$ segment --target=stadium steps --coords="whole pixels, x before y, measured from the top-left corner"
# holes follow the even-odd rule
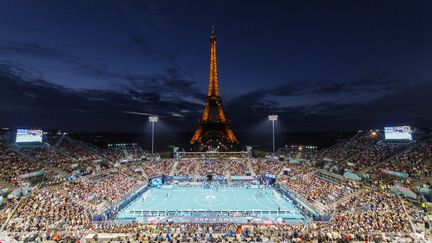
[[[129,154],[127,150],[128,149],[123,149],[122,151],[125,158],[129,158]]]
[[[143,176],[148,179],[146,180],[149,180],[149,177],[145,170],[143,166],[140,166],[140,168],[142,171]]]
[[[229,164],[227,160],[224,160],[224,170],[225,174],[224,175],[228,182],[231,182],[231,172],[229,168]]]
[[[280,171],[276,174],[276,178],[278,178],[284,175],[283,174],[284,169],[287,169],[287,167],[283,166]]]
[[[311,202],[311,204],[316,211],[321,214],[325,214],[326,207],[327,206],[322,203],[318,201],[313,200],[315,201]]]
[[[196,161],[193,162],[195,163],[194,170],[192,178],[192,181],[195,182],[197,181],[197,176],[199,175],[197,175],[201,165],[202,164]]]
[[[1,231],[3,231],[8,224],[10,220],[23,200],[22,196],[19,200],[19,202],[15,205],[13,209],[8,215],[6,219],[3,224],[2,226],[1,224]]]
[[[297,153],[294,159],[299,161],[303,156],[301,155],[303,155],[302,151],[301,151]]]
[[[169,176],[173,176],[177,170],[178,160],[175,160],[173,165],[169,174]]]
[[[250,160],[247,160],[247,166],[252,176],[256,176],[256,174],[253,168],[253,166]]]
[[[65,136],[65,134],[62,134],[60,138],[56,141],[54,145],[55,147],[59,147],[63,140]]]
[[[332,209],[338,204],[346,202],[352,198],[359,195],[360,194],[365,191],[367,190],[363,189],[358,189],[352,193],[345,196],[331,203],[332,204],[325,205],[324,209],[326,210],[330,210]]]

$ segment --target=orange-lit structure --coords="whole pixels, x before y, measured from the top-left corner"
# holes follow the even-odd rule
[[[206,143],[210,142],[214,145],[218,145],[215,143],[223,143],[226,145],[238,143],[237,139],[230,127],[227,119],[224,113],[221,103],[222,102],[219,91],[216,55],[216,38],[214,30],[212,30],[210,41],[210,69],[208,93],[205,103],[205,108],[198,127],[191,140],[191,144],[200,143]]]

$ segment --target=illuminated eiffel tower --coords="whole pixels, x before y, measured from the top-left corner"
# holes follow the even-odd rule
[[[221,104],[222,102],[219,91],[218,80],[216,56],[216,36],[213,27],[210,39],[210,70],[208,90],[208,94],[205,103],[205,108],[198,127],[193,136],[190,142],[192,144],[199,143],[203,145],[218,146],[220,145],[228,147],[238,142],[236,137],[230,127],[227,119],[225,115]]]

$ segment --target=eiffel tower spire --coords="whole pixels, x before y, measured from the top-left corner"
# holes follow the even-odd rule
[[[216,36],[213,25],[210,40],[210,69],[208,91],[207,97],[205,101],[205,108],[198,127],[191,140],[191,144],[198,142],[204,143],[208,142],[215,143],[215,141],[227,144],[231,144],[238,143],[237,139],[229,126],[228,120],[225,115],[221,104],[222,102],[220,95],[218,80],[218,75],[216,53]]]
[[[210,68],[209,81],[208,92],[208,96],[220,96],[218,84],[218,74],[217,70],[216,51],[216,37],[214,27],[213,25],[210,40]]]

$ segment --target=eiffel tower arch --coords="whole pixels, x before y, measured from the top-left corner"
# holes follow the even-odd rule
[[[208,92],[205,102],[205,107],[197,129],[194,134],[190,142],[192,144],[199,144],[203,146],[220,146],[223,148],[232,148],[233,145],[238,143],[237,139],[229,125],[229,123],[222,107],[222,101],[220,94],[218,82],[218,74],[216,56],[216,36],[213,28],[210,38],[210,68]]]

